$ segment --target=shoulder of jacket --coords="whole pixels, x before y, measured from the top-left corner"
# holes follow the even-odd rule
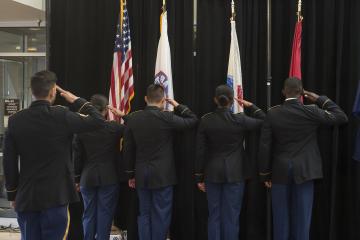
[[[143,110],[138,110],[133,112],[132,111],[129,115],[128,113],[128,116],[133,116],[141,112],[143,112]]]
[[[214,115],[214,112],[210,112],[205,114],[200,118],[203,119],[204,119],[212,115],[213,113]]]
[[[282,106],[280,105],[276,105],[274,106],[269,108],[268,111],[274,110],[279,108],[280,107]]]
[[[25,112],[26,112],[27,108],[23,109],[22,109],[13,114],[9,116],[9,120],[15,118]]]
[[[307,105],[303,105],[308,108],[312,108],[319,107],[315,104],[309,104]]]
[[[107,124],[108,125],[112,127],[117,127],[115,128],[121,127],[124,125],[116,121],[112,120],[110,121],[108,121]]]
[[[53,105],[49,107],[53,110],[58,110],[65,111],[69,109],[65,106],[59,105]]]

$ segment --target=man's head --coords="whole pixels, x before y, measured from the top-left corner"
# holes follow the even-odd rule
[[[147,105],[156,106],[162,109],[164,108],[165,102],[165,91],[164,87],[158,84],[152,84],[148,86],[147,91],[145,98]]]
[[[106,116],[108,111],[108,99],[103,95],[100,94],[96,94],[92,96],[90,101],[93,106],[104,116]]]
[[[300,97],[303,93],[303,89],[302,82],[301,80],[295,77],[290,77],[292,78],[287,78],[284,83],[284,86],[282,91],[284,96],[287,98],[296,98]]]
[[[55,101],[56,95],[56,85],[57,79],[56,74],[50,71],[41,71],[34,74],[31,79],[31,88],[33,96],[38,100],[47,100],[52,103]]]

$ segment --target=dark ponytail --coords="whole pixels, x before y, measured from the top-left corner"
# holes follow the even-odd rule
[[[227,96],[223,95],[218,96],[217,98],[219,105],[223,107],[229,105],[230,100]]]
[[[226,85],[221,85],[217,87],[215,91],[215,96],[220,107],[226,107],[232,104],[234,96],[233,90],[228,86]]]

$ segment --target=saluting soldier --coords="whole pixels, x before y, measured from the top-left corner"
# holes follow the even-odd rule
[[[75,182],[80,188],[84,205],[83,223],[84,235],[84,240],[92,240],[96,238],[98,240],[108,240],[111,229],[111,225],[117,204],[119,193],[119,175],[121,160],[120,145],[125,126],[115,121],[106,121],[105,126],[98,130],[77,134],[74,140],[74,144]],[[102,115],[105,121],[109,108],[117,117],[123,117],[124,113],[108,105],[108,101],[106,97],[100,94],[96,94],[91,97],[90,102]]]
[[[215,111],[202,117],[198,130],[197,145],[196,171],[195,176],[200,190],[207,193],[209,215],[208,220],[208,240],[239,240],[239,235],[240,215],[245,185],[245,180],[251,176],[247,171],[246,163],[247,161],[243,142],[246,133],[255,130],[260,129],[265,115],[263,111],[250,102],[243,100],[236,99],[237,103],[234,103],[234,94],[232,89],[226,85],[221,85],[216,88],[214,100],[218,108]],[[250,111],[250,117],[242,113],[234,114],[230,111],[233,104],[241,104]]]
[[[173,147],[173,131],[187,129],[193,127],[197,122],[197,117],[188,107],[179,104],[174,100],[165,98],[164,88],[160,85],[152,84],[147,89],[147,94],[145,98],[147,106],[143,111],[134,112],[127,117],[124,139],[124,158],[128,165],[129,181],[129,186],[137,190],[139,201],[138,231],[140,240],[165,240],[169,227],[171,219],[173,192],[173,186],[177,183]],[[166,102],[174,106],[174,112],[163,111]]]
[[[319,179],[323,177],[321,157],[317,141],[317,130],[320,125],[339,125],[347,122],[347,116],[335,103],[325,96],[319,96],[315,93],[309,92],[303,90],[302,81],[296,78],[289,78],[284,81],[283,93],[286,99],[284,103],[269,110],[263,127],[260,142],[259,156],[260,168],[260,175],[267,187],[272,187],[272,202],[274,229],[274,240],[286,240],[290,239],[299,240],[308,240],[311,221],[314,190],[314,179]],[[302,95],[316,105],[304,105],[300,100]]]
[[[36,100],[32,102],[31,106],[13,115],[9,119],[8,129],[5,134],[3,164],[8,198],[17,213],[19,226],[21,231],[22,240],[54,240],[67,239],[69,220],[68,203],[78,201],[74,183],[73,164],[71,157],[71,147],[73,134],[96,129],[104,125],[104,121],[100,113],[88,102],[56,86],[57,76],[51,71],[42,71],[35,74],[31,79],[31,87],[32,93]],[[68,101],[73,112],[62,106],[52,106],[56,97],[57,90]]]

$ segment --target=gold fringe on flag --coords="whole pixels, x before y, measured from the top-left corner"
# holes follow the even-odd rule
[[[162,9],[162,14],[160,16],[160,33],[161,35],[162,25],[162,19],[163,15],[166,11],[166,0],[163,0]]]
[[[120,19],[120,28],[122,32],[123,22],[124,7],[124,1],[125,1],[127,0],[122,1],[124,0],[120,0],[120,17],[119,15]]]

